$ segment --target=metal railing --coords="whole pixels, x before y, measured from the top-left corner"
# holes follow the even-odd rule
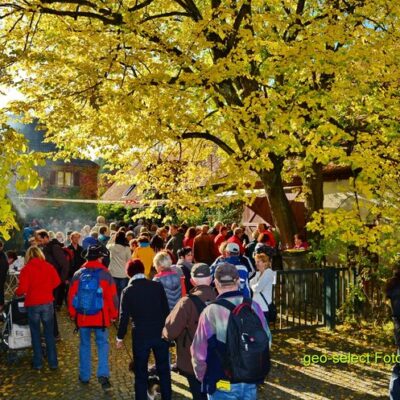
[[[340,322],[337,317],[337,309],[345,302],[347,293],[351,284],[355,283],[356,275],[355,269],[340,267],[329,267],[320,269],[309,269],[277,271],[276,284],[273,289],[273,298],[278,311],[277,322],[270,327],[279,330],[315,326],[327,326],[333,329],[336,323]]]

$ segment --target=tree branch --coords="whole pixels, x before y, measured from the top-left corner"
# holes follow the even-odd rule
[[[186,139],[202,139],[213,142],[215,144],[228,154],[230,156],[234,155],[235,151],[227,144],[219,138],[215,136],[208,132],[187,132],[182,134],[181,139],[185,140]]]

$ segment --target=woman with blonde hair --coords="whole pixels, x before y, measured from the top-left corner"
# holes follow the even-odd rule
[[[254,255],[257,271],[255,276],[250,281],[250,285],[253,292],[253,300],[257,302],[261,307],[267,321],[268,322],[274,322],[273,320],[277,317],[271,314],[275,313],[272,297],[272,287],[275,283],[276,279],[276,272],[271,269],[271,258],[267,255],[263,253]]]
[[[29,324],[32,338],[33,356],[33,369],[40,370],[43,366],[41,343],[41,334],[40,323],[42,322],[44,330],[48,362],[50,369],[58,369],[58,364],[54,334],[54,308],[53,304],[54,300],[53,291],[61,282],[56,270],[51,264],[46,261],[43,252],[36,246],[31,246],[27,251],[25,258],[26,265],[22,268],[19,279],[19,284],[16,290],[16,295],[20,296],[25,295],[25,307],[27,308]]]

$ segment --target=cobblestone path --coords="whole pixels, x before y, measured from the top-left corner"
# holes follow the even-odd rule
[[[377,352],[392,353],[395,348],[366,348],[366,345],[339,334],[317,329],[293,332],[275,333],[273,340],[272,369],[266,384],[260,388],[258,399],[273,400],[277,399],[292,400],[323,400],[327,399],[338,400],[354,399],[359,400],[387,399],[391,365],[381,364],[335,364],[331,361],[304,367],[302,362],[304,355],[331,355],[341,353],[363,354]],[[114,389],[107,395],[103,393],[95,377],[95,367],[90,385],[84,386],[78,383],[78,336],[73,333],[74,325],[67,317],[65,311],[60,311],[59,322],[63,340],[57,344],[60,369],[54,373],[46,367],[39,372],[30,369],[30,350],[21,353],[16,363],[8,366],[4,352],[0,357],[0,399],[14,400],[38,400],[51,399],[66,400],[133,399],[133,376],[128,370],[129,357],[125,349],[119,350],[114,348],[115,328],[110,328],[111,356],[111,381]],[[192,399],[186,381],[177,374],[173,373],[173,398],[177,400],[182,399]],[[93,350],[92,357],[97,355]],[[130,350],[130,342],[126,345]]]

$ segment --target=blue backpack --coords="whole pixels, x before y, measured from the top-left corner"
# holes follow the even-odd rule
[[[104,302],[103,297],[103,290],[100,285],[100,281],[99,276],[101,269],[88,269],[86,268],[81,274],[79,278],[78,289],[77,293],[73,299],[73,306],[79,314],[88,315],[95,315],[103,309]]]

